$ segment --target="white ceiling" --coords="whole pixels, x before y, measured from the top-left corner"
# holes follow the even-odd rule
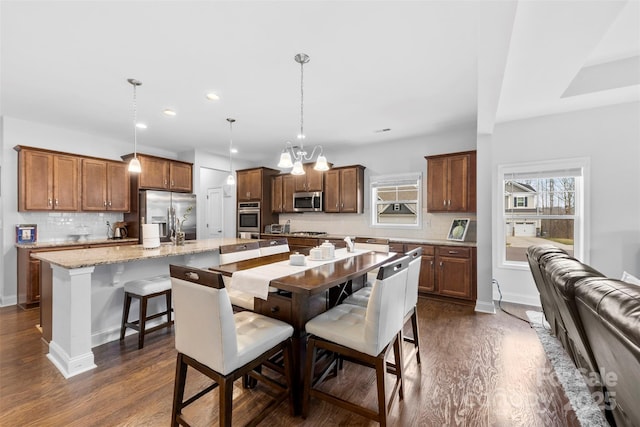
[[[287,140],[295,141],[300,125],[300,67],[292,58],[301,51],[312,57],[304,69],[306,146],[322,144],[327,152],[464,128],[491,129],[494,122],[606,104],[640,100],[638,80],[624,86],[590,92],[581,79],[579,95],[562,96],[582,68],[640,55],[639,1],[340,1],[1,1],[1,106],[3,115],[97,134],[125,142],[132,140],[132,88],[125,80],[132,77],[144,82],[138,91],[138,116],[149,128],[138,133],[140,145],[178,152],[196,149],[227,155],[229,136],[227,116],[237,119],[232,136],[242,158],[249,160],[273,158]],[[204,99],[207,91],[215,91],[222,99],[214,102]],[[478,99],[479,85],[488,93],[489,103]],[[177,117],[169,118],[160,112],[165,108],[176,109]],[[626,67],[637,67],[638,62],[623,61]],[[601,73],[594,73],[600,80],[609,78]],[[375,132],[388,127],[390,132]]]

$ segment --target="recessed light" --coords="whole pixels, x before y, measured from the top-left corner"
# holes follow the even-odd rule
[[[144,123],[136,123],[136,127],[139,129],[147,129],[147,125]]]
[[[233,154],[237,154],[238,152],[239,151],[235,148],[231,148],[230,152]]]
[[[215,101],[219,100],[220,98],[217,94],[213,92],[210,92],[205,95],[208,100]]]
[[[164,109],[162,113],[168,116],[176,116],[176,112],[174,110],[168,109]]]

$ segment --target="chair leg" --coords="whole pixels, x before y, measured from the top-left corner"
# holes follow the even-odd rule
[[[310,337],[307,344],[307,355],[304,374],[302,409],[302,418],[306,418],[308,416],[310,401],[310,395],[313,378],[313,374],[315,369],[316,355],[316,340]]]
[[[125,326],[128,321],[129,312],[132,299],[129,293],[125,292],[124,297],[123,313],[121,325],[120,338],[121,341],[124,340],[126,328],[126,326]]]
[[[171,316],[172,306],[172,295],[171,291],[169,291],[165,294],[166,298],[167,316],[167,323],[170,325],[172,322]]]
[[[378,420],[381,427],[386,427],[387,412],[386,397],[385,386],[385,382],[386,364],[384,356],[377,358],[375,363],[376,375],[376,383],[378,395]]]
[[[404,366],[402,362],[404,358],[403,359],[402,340],[402,333],[400,332],[397,336],[394,342],[394,354],[396,366],[396,384],[399,384],[398,394],[399,396],[399,400],[403,400],[404,396],[403,390],[404,382],[403,378]],[[394,396],[392,396],[391,404],[393,402]]]
[[[421,363],[420,355],[419,334],[418,324],[417,317],[417,311],[414,306],[411,318],[414,345],[416,353],[417,364],[420,365]]]
[[[293,347],[290,341],[287,346],[283,351],[284,365],[284,374],[288,392],[288,396],[289,412],[291,416],[295,415],[294,407],[293,388]]]
[[[231,427],[232,423],[232,409],[233,387],[233,379],[226,378],[219,383],[219,425],[226,427]]]
[[[146,326],[147,298],[145,295],[140,298],[140,312],[138,325],[139,329],[138,344],[138,349],[142,349],[144,345],[144,339]]]
[[[179,427],[178,416],[181,416],[182,405],[184,396],[184,392],[186,380],[187,366],[184,362],[182,353],[178,353],[176,365],[176,373],[174,389],[174,393],[172,411],[172,422],[171,420],[172,427]]]

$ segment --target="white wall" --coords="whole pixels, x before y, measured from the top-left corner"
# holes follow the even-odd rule
[[[522,162],[581,157],[590,157],[590,173],[589,204],[586,208],[590,215],[586,226],[590,236],[589,264],[607,276],[619,278],[625,269],[633,274],[640,274],[640,171],[640,103],[628,103],[606,107],[512,122],[496,125],[492,140],[493,189],[497,188],[496,170],[499,165]],[[500,284],[504,300],[539,305],[537,292],[529,269],[518,270],[501,267],[497,258],[497,248],[502,242],[493,241],[494,276]],[[494,190],[492,203],[494,207],[494,228],[501,195]]]

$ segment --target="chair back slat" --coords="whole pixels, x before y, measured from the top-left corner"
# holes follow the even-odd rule
[[[261,256],[259,242],[257,241],[247,243],[227,245],[220,246],[220,264],[225,264]]]
[[[376,343],[377,355],[390,342],[403,326],[404,320],[404,306],[407,277],[410,258],[406,256],[381,266],[378,277],[374,284],[366,311],[365,326],[365,338],[368,342]]]
[[[407,284],[405,296],[404,313],[407,314],[417,305],[418,295],[418,290],[422,258],[422,247],[418,247],[404,254],[409,257],[409,261],[407,279]]]
[[[259,240],[260,252],[261,256],[271,255],[273,254],[289,252],[290,250],[287,238],[275,238],[273,239]]]
[[[182,353],[206,365],[219,372],[225,372],[225,361],[234,361],[237,357],[237,339],[232,307],[220,274],[200,269],[180,266],[170,265],[170,271],[175,322],[175,346],[178,352]]]

